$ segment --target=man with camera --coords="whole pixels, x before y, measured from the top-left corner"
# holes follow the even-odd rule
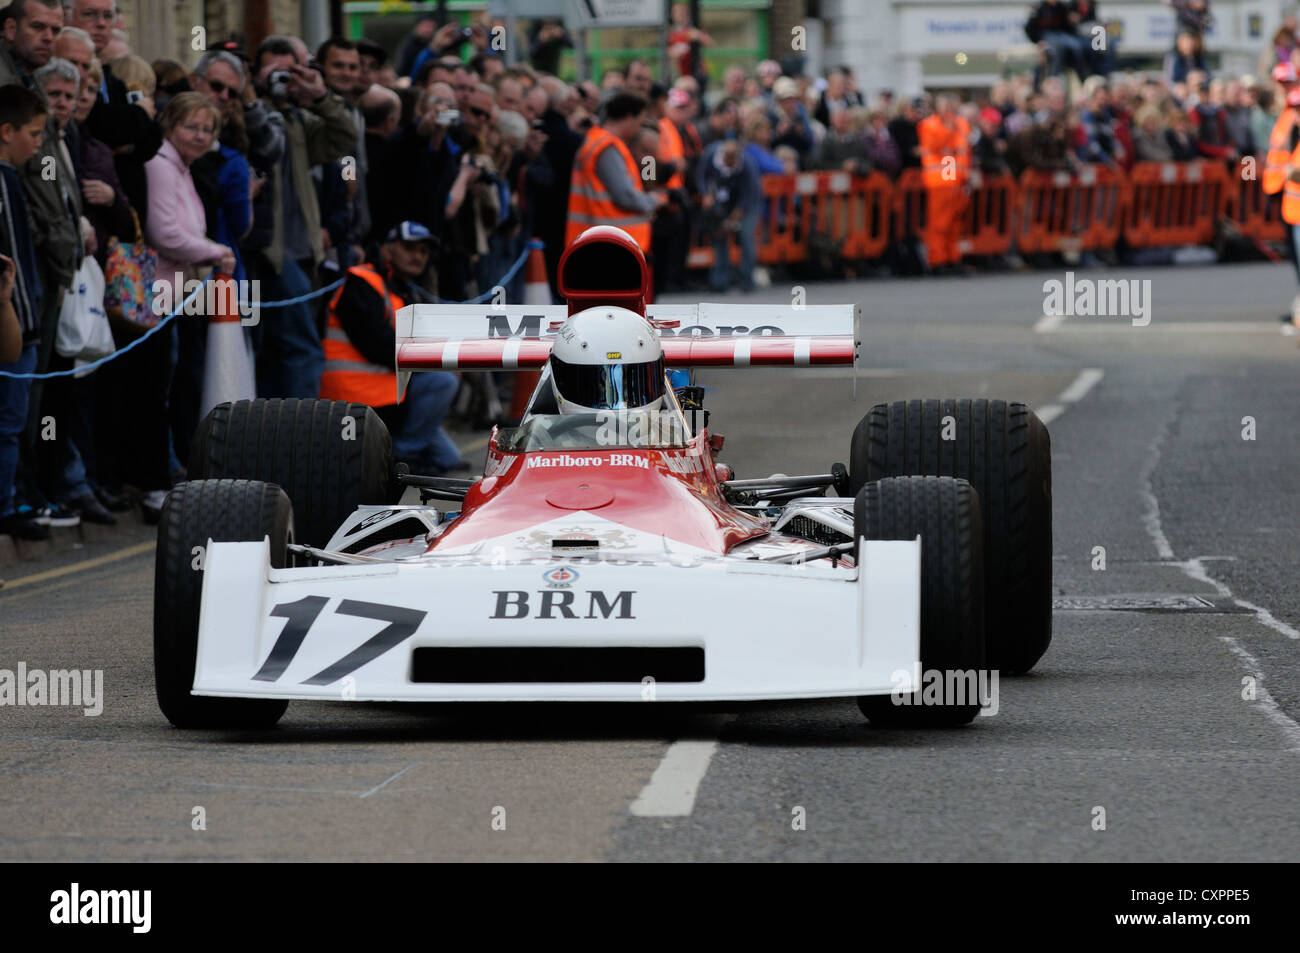
[[[272,36],[261,43],[255,59],[256,84],[272,108],[284,117],[287,149],[271,175],[270,241],[260,251],[263,266],[260,272],[268,281],[262,295],[271,300],[295,299],[313,290],[312,278],[324,257],[320,211],[310,168],[353,153],[358,132],[347,106],[339,96],[329,91],[320,72],[303,65],[288,37]],[[324,356],[311,301],[276,308],[262,323],[262,340],[258,355],[258,393],[263,396],[314,397],[318,394]]]

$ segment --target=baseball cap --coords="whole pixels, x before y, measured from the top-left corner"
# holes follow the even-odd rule
[[[683,89],[674,88],[668,91],[668,102],[670,106],[680,108],[689,104],[691,99],[690,95]]]
[[[992,123],[1000,123],[1003,117],[1000,111],[992,107],[985,107],[980,113],[980,119]]]
[[[385,241],[422,241],[437,244],[438,240],[427,227],[418,222],[408,220],[402,222],[390,230],[386,236]]]
[[[1297,75],[1297,71],[1291,63],[1287,62],[1275,66],[1272,72],[1272,78],[1275,82],[1282,83],[1295,83],[1300,79]]]
[[[1287,104],[1291,106],[1300,106],[1300,87],[1299,87],[1288,90],[1286,98],[1287,100]]]

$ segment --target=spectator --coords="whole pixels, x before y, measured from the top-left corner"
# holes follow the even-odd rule
[[[31,374],[36,367],[41,331],[43,285],[34,253],[33,227],[18,170],[41,149],[48,108],[42,96],[15,83],[0,87],[0,253],[7,263],[0,278],[0,298],[12,301],[21,334],[21,347],[17,359],[0,365],[0,370],[13,374]],[[31,378],[0,376],[0,532],[28,540],[48,538],[49,530],[32,515],[17,513],[16,482],[21,436],[28,418],[28,402],[32,384]]]
[[[325,338],[327,365],[321,384],[322,398],[359,402],[373,406],[392,434],[395,458],[419,474],[438,475],[470,469],[441,427],[457,390],[457,375],[447,372],[425,372],[411,375],[404,397],[399,401],[395,361],[396,347],[395,312],[409,304],[432,301],[421,282],[438,239],[419,222],[405,221],[385,235],[378,267],[367,263],[349,267],[344,285],[333,295],[328,308]]]
[[[533,21],[528,34],[529,60],[537,70],[550,74],[558,74],[560,59],[564,49],[573,49],[573,42],[562,22],[554,19],[539,19]]]
[[[319,208],[309,167],[342,158],[355,148],[356,127],[344,101],[328,90],[320,73],[303,65],[288,38],[272,36],[262,42],[256,57],[257,83],[265,93],[268,104],[283,116],[288,144],[271,177],[270,242],[260,249],[264,294],[273,301],[302,297],[313,290],[312,277],[324,256]],[[269,396],[316,397],[324,357],[311,303],[304,302],[276,309],[276,315],[261,324],[262,340],[258,355],[258,394]]]
[[[707,118],[694,123],[701,149],[705,149],[719,140],[734,137],[738,118],[738,102],[732,99],[722,99],[714,107]]]
[[[769,149],[771,141],[771,124],[765,115],[757,115],[750,119],[744,129],[745,153],[752,162],[760,175],[783,173],[782,163]]]
[[[443,236],[443,253],[440,265],[439,280],[444,289],[442,293],[454,300],[466,300],[485,290],[475,286],[480,258],[488,252],[489,236],[502,220],[503,210],[499,175],[490,155],[490,146],[496,119],[496,110],[491,86],[480,83],[470,98],[467,113],[462,114],[458,142],[463,147],[459,159],[459,168],[446,199],[445,214],[447,226]]]
[[[1098,82],[1087,96],[1086,105],[1079,115],[1079,142],[1076,153],[1082,162],[1103,164],[1115,168],[1125,157],[1124,149],[1116,134],[1115,121],[1110,107],[1109,94],[1104,84]]]
[[[1109,76],[1113,70],[1116,54],[1114,45],[1115,41],[1109,35],[1097,12],[1097,4],[1092,0],[1072,0],[1071,20],[1082,45],[1083,60],[1090,75]]]
[[[567,213],[569,206],[569,190],[575,157],[585,137],[569,127],[565,111],[574,112],[577,107],[577,96],[571,88],[554,77],[544,77],[541,84],[547,93],[547,105],[540,117],[541,131],[546,137],[543,151],[555,176],[555,188],[539,194],[535,204],[535,235],[544,242],[544,256],[553,295],[558,295],[556,277],[559,259],[564,250]]]
[[[97,61],[92,61],[86,81],[80,87],[74,113],[80,145],[78,161],[83,173],[81,182],[84,214],[95,230],[95,256],[102,266],[107,253],[108,239],[113,236],[124,242],[134,241],[135,233],[130,206],[117,178],[111,149],[91,134],[84,124],[94,104],[103,71]]]
[[[857,175],[866,175],[872,170],[863,138],[854,128],[855,112],[847,108],[839,108],[831,111],[831,129],[818,146],[813,168],[824,170],[841,170]]]
[[[754,289],[754,270],[757,263],[756,246],[757,217],[761,204],[761,193],[757,169],[735,140],[725,140],[710,147],[702,154],[697,176],[697,190],[700,194],[704,219],[704,232],[712,236],[714,262],[710,274],[710,291],[725,292],[731,286],[730,239],[733,235],[740,245],[741,253],[738,279],[742,291],[748,293]]]
[[[1243,89],[1242,93],[1243,101],[1248,107],[1250,132],[1254,155],[1263,156],[1267,150],[1275,118],[1272,112],[1273,98],[1272,91],[1261,84],[1251,76],[1243,76],[1242,81]]]
[[[575,158],[572,173],[565,245],[571,244],[581,232],[594,225],[613,224],[627,231],[647,255],[651,246],[650,217],[657,207],[666,201],[666,195],[660,191],[648,194],[643,191],[639,169],[628,147],[639,134],[646,114],[646,101],[632,93],[618,93],[606,105],[604,123],[590,129]]]
[[[1073,69],[1082,78],[1087,75],[1086,44],[1076,33],[1070,7],[1061,0],[1041,0],[1031,14],[1025,28],[1026,36],[1039,47],[1045,57],[1046,75],[1051,76],[1059,75],[1066,69]]]
[[[337,232],[328,235],[327,267],[335,272],[363,259],[362,247],[369,237],[372,226],[367,187],[368,159],[365,147],[365,123],[357,104],[363,89],[360,85],[361,55],[355,43],[333,37],[321,45],[316,56],[328,88],[342,99],[350,110],[355,130],[352,147],[343,159],[324,164],[320,169],[321,184],[317,196],[328,193],[336,197],[337,209],[332,209],[322,200],[322,218],[328,220],[336,212]]]
[[[710,47],[714,45],[712,37],[705,31],[692,23],[689,5],[683,2],[674,2],[670,11],[672,26],[668,36],[668,54],[680,76],[699,77],[705,75],[706,71],[700,52],[701,47]]]
[[[899,113],[888,125],[888,131],[898,146],[903,169],[920,167],[920,148],[917,127],[922,117],[924,101],[918,97],[904,103],[900,109]]]
[[[171,301],[183,301],[185,280],[204,278],[211,266],[228,275],[235,272],[235,255],[232,247],[209,240],[204,210],[190,173],[190,165],[210,150],[220,130],[220,111],[201,94],[184,93],[172,98],[159,122],[166,141],[146,167],[152,211],[145,237],[158,254],[157,273],[159,285],[171,287]],[[161,440],[151,415],[167,407],[172,364],[168,335],[157,335],[136,349],[155,353],[142,386],[161,385],[141,394],[141,406],[151,409],[137,422],[139,438],[146,442],[139,449],[137,485],[147,491],[142,506],[151,521],[159,514],[172,468],[168,464],[165,416]]]
[[[1165,127],[1160,109],[1154,105],[1145,105],[1139,109],[1134,118],[1136,128],[1133,134],[1137,162],[1166,162],[1173,161],[1173,153],[1165,134]]]
[[[973,145],[973,160],[980,170],[987,175],[994,175],[1009,171],[1009,165],[1006,158],[1007,141],[1000,136],[1002,120],[1002,114],[995,108],[990,106],[983,109],[979,114],[977,131]]]
[[[1171,106],[1166,113],[1167,128],[1164,135],[1174,161],[1188,161],[1199,158],[1201,155],[1196,135],[1192,130],[1188,114],[1176,106]]]
[[[413,76],[416,60],[433,38],[436,27],[436,20],[432,14],[419,16],[410,33],[402,41],[397,54],[395,68],[401,76]]]
[[[898,144],[891,135],[887,121],[887,115],[883,109],[873,109],[868,115],[868,126],[863,132],[863,140],[866,154],[873,168],[892,178],[896,178],[902,167],[902,159]]]
[[[644,60],[634,59],[627,63],[625,71],[625,80],[624,89],[648,99],[653,80],[649,65]]]
[[[1221,81],[1215,80],[1203,87],[1205,97],[1188,113],[1192,128],[1195,132],[1197,148],[1201,157],[1234,162],[1239,155],[1231,135],[1229,118],[1223,102],[1224,87]]]
[[[1176,38],[1174,50],[1167,59],[1166,73],[1169,83],[1174,84],[1187,82],[1190,75],[1194,70],[1209,74],[1208,67],[1203,54],[1199,48],[1197,35],[1185,30],[1179,32]]]
[[[814,118],[824,126],[830,127],[833,114],[841,110],[851,109],[863,105],[860,94],[853,93],[849,88],[848,72],[843,68],[834,68],[827,73],[826,86],[819,95],[817,105],[814,112]]]
[[[806,162],[813,148],[813,133],[805,106],[800,99],[797,83],[789,77],[782,76],[773,86],[773,96],[777,103],[777,111],[773,142],[774,146],[789,145],[799,153],[802,162]]]

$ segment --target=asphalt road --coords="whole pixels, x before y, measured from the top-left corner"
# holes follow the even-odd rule
[[[851,428],[874,401],[920,396],[985,396],[1027,400],[1053,419],[1056,614],[1054,643],[1032,676],[1000,681],[999,712],[960,730],[905,733],[870,729],[851,701],[796,703],[715,714],[660,705],[441,709],[294,703],[277,730],[260,736],[174,731],[154,705],[151,662],[152,553],[135,538],[91,547],[0,589],[0,669],[103,669],[103,712],[92,717],[70,708],[0,707],[0,860],[25,860],[1285,860],[1300,856],[1300,807],[1295,796],[1300,753],[1300,522],[1295,518],[1300,349],[1278,333],[1275,316],[1295,291],[1290,268],[1248,265],[1091,274],[1151,280],[1151,323],[1137,328],[1125,317],[1042,320],[1046,272],[918,281],[877,281],[807,287],[809,303],[863,302],[866,362],[856,384],[845,371],[715,371],[700,376],[738,476],[818,471],[847,456]],[[788,301],[786,286],[747,299]],[[1139,600],[1170,608],[1133,612]]]

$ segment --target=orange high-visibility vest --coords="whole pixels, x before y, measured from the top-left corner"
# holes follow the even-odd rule
[[[965,120],[958,116],[954,116],[950,127],[935,113],[918,123],[917,130],[921,154],[923,184],[928,188],[963,185],[968,179],[970,154],[969,127]],[[947,165],[950,170],[948,176],[944,176],[945,162],[950,156],[953,161]]]
[[[660,134],[660,147],[659,160],[665,162],[678,162],[678,171],[665,183],[665,189],[684,188],[685,182],[683,173],[685,154],[684,146],[676,125],[667,116],[659,118],[658,123]]]
[[[648,255],[651,245],[650,214],[627,210],[615,204],[596,173],[597,159],[608,146],[617,149],[625,164],[629,178],[640,187],[641,181],[639,170],[627,146],[616,136],[599,126],[592,126],[588,131],[584,142],[576,154],[572,173],[565,243],[570,244],[585,230],[595,225],[614,225],[626,231]]]
[[[1266,163],[1262,178],[1262,187],[1264,192],[1271,195],[1282,191],[1286,173],[1285,167],[1291,157],[1290,139],[1292,130],[1296,123],[1295,110],[1287,106],[1278,117],[1271,132],[1266,157]]]
[[[1289,178],[1284,178],[1282,194],[1281,213],[1284,222],[1293,225],[1300,225],[1300,183],[1293,181]],[[1290,163],[1300,169],[1300,145],[1299,143],[1290,158]]]
[[[350,341],[337,314],[337,307],[346,286],[341,286],[331,298],[323,343],[325,366],[320,385],[320,398],[351,401],[379,407],[397,404],[397,381],[395,368],[371,363]],[[387,320],[394,325],[396,311],[406,305],[402,299],[388,290],[381,275],[369,264],[364,263],[348,269],[349,274],[359,277],[372,287],[384,303]]]

